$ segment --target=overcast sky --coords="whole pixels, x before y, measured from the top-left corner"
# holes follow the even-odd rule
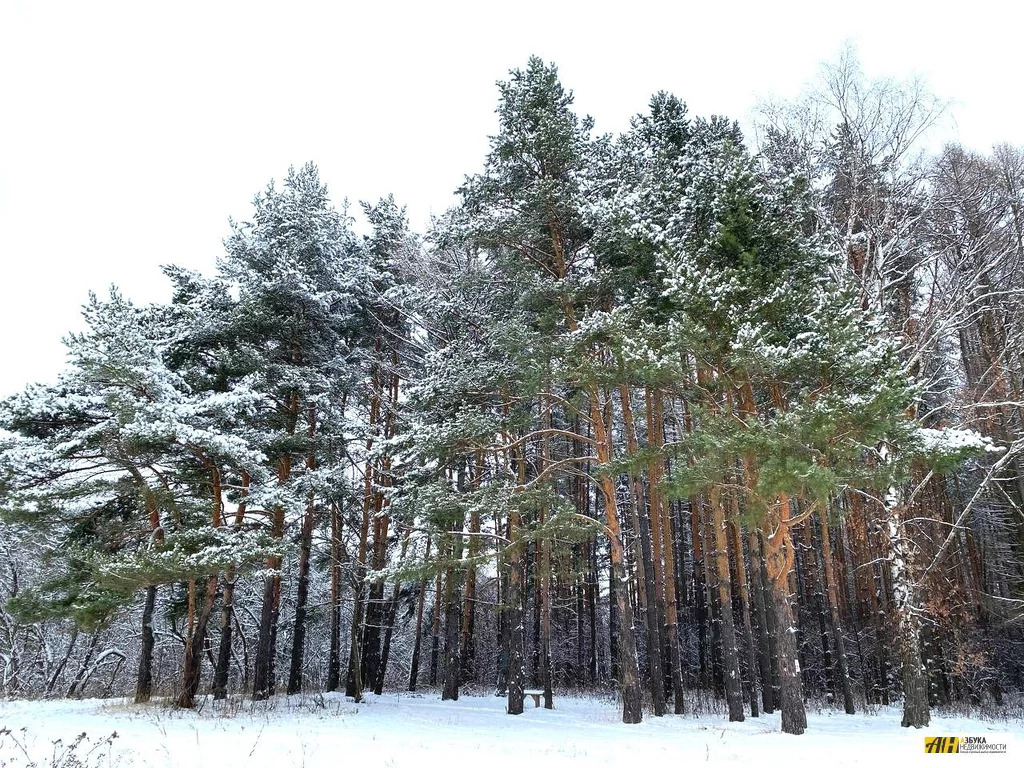
[[[925,76],[936,95],[953,101],[956,121],[943,129],[949,137],[984,151],[999,140],[1024,145],[1024,112],[1020,105],[1020,35],[1024,12],[1011,2],[938,3],[862,0],[856,3],[786,2],[686,2],[407,2],[145,2],[0,0],[0,396],[18,390],[28,381],[52,379],[63,364],[62,335],[80,326],[78,310],[90,290],[105,292],[112,282],[138,301],[164,300],[168,294],[158,265],[176,263],[211,272],[230,218],[246,219],[253,195],[293,165],[316,161],[335,201],[374,200],[392,191],[418,228],[448,205],[463,175],[478,170],[495,126],[496,82],[534,53],[558,64],[563,83],[575,91],[578,110],[595,116],[598,132],[622,130],[656,90],[670,90],[688,102],[692,114],[725,114],[745,121],[759,97],[792,97],[849,41],[855,45],[868,76]]]

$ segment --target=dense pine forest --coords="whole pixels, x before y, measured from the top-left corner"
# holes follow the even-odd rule
[[[85,331],[67,336],[68,364],[54,384],[35,384],[0,404],[0,689],[4,697],[131,696],[193,708],[204,700],[341,691],[359,701],[369,692],[429,690],[448,701],[467,688],[506,696],[509,715],[522,714],[525,689],[542,691],[545,707],[567,691],[615,691],[625,723],[701,707],[734,721],[780,710],[783,731],[803,733],[808,701],[847,712],[901,702],[904,726],[927,726],[933,706],[1008,707],[1024,687],[1024,150],[1003,144],[985,155],[959,146],[922,151],[943,106],[917,83],[868,80],[845,58],[796,101],[763,105],[749,137],[729,118],[691,116],[681,98],[659,92],[621,135],[597,135],[552,66],[535,57],[498,85],[497,122],[481,170],[465,177],[456,205],[422,233],[413,232],[397,196],[351,208],[331,198],[311,163],[257,193],[249,220],[231,223],[215,275],[166,266],[170,301],[140,306],[117,291],[88,298]]]

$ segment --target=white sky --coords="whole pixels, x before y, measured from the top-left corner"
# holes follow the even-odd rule
[[[574,90],[578,110],[595,116],[598,132],[621,130],[657,89],[671,90],[689,103],[691,114],[746,118],[759,96],[793,97],[847,41],[854,42],[868,76],[922,74],[939,96],[955,102],[949,135],[983,151],[999,140],[1024,145],[1020,98],[1022,9],[1010,0],[953,3],[861,0],[855,3],[733,0],[727,3],[649,2],[614,3],[523,0],[462,2],[172,2],[0,0],[0,397],[31,381],[52,379],[63,364],[62,335],[80,326],[78,312],[89,290],[104,292],[112,282],[137,301],[165,300],[168,290],[157,265],[173,262],[210,272],[228,230],[227,218],[246,219],[253,195],[292,165],[315,161],[337,204],[395,194],[418,229],[448,205],[463,176],[479,169],[495,126],[496,82],[534,53],[558,64],[563,83]]]

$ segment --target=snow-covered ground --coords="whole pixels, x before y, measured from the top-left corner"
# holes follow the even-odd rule
[[[12,731],[0,737],[0,766],[38,765],[217,768],[264,766],[279,768],[354,766],[361,768],[553,767],[566,766],[645,768],[731,763],[798,768],[856,765],[884,766],[935,765],[935,760],[977,761],[980,755],[940,757],[923,753],[923,735],[983,735],[993,742],[999,734],[1012,734],[1008,755],[984,755],[991,765],[1023,765],[1024,725],[1019,721],[996,721],[936,716],[930,729],[918,731],[899,728],[899,710],[889,709],[873,715],[810,712],[808,733],[798,737],[780,734],[778,714],[730,724],[720,715],[647,717],[641,725],[621,725],[617,706],[610,700],[556,697],[554,710],[534,709],[529,698],[523,716],[506,716],[502,697],[464,696],[457,702],[443,702],[434,694],[380,696],[358,706],[336,695],[281,698],[269,705],[240,702],[206,706],[199,712],[178,711],[159,704],[142,705],[106,700],[30,702],[0,701],[0,728]],[[75,749],[80,764],[60,757],[83,731],[87,735]],[[118,736],[108,745],[102,742],[116,730]]]

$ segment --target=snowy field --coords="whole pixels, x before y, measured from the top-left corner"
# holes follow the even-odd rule
[[[530,698],[523,716],[506,716],[502,697],[464,696],[457,702],[441,702],[435,694],[380,696],[358,706],[336,695],[283,698],[269,705],[235,702],[216,707],[209,703],[199,712],[174,710],[156,703],[144,706],[109,700],[28,702],[0,701],[0,728],[11,732],[0,737],[0,766],[88,766],[221,768],[272,766],[276,768],[355,766],[362,768],[550,767],[567,766],[652,768],[656,765],[739,764],[796,768],[856,765],[890,766],[929,765],[945,760],[1021,766],[1024,726],[1020,721],[995,721],[937,716],[927,731],[901,729],[896,708],[872,715],[810,712],[808,733],[798,737],[780,734],[778,714],[730,725],[720,715],[647,717],[641,725],[621,725],[617,706],[609,700],[556,697],[554,710],[534,709]],[[926,735],[1013,735],[1008,755],[924,755],[922,736]],[[72,749],[68,748],[83,731],[87,735]]]

